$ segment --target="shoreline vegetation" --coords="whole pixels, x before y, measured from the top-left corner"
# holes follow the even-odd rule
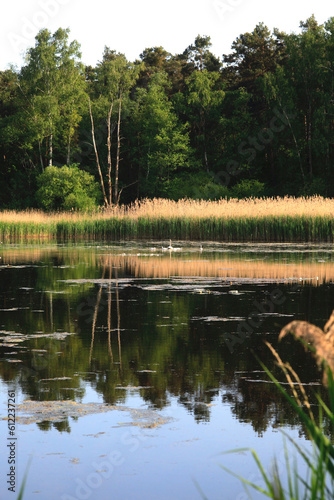
[[[111,47],[105,46],[97,64],[87,65],[81,58],[80,42],[73,39],[69,28],[59,28],[53,33],[42,27],[31,46],[26,50],[24,65],[0,72],[0,208],[16,210],[38,207],[48,211],[67,210],[92,210],[103,204],[112,210],[113,205],[134,203],[136,199],[159,197],[177,200],[184,198],[209,200],[270,196],[334,196],[334,117],[333,81],[334,16],[321,24],[312,15],[299,24],[300,32],[288,34],[276,29],[272,31],[260,21],[252,31],[238,35],[229,52],[219,57],[213,54],[210,35],[199,35],[182,52],[173,54],[161,46],[145,47],[137,59],[131,60]],[[220,238],[221,229],[212,228],[213,238]]]
[[[186,199],[175,201],[159,198],[137,201],[129,205],[113,206],[107,210],[103,209],[89,212],[62,212],[48,213],[36,210],[18,211],[0,211],[0,240],[7,243],[28,240],[54,240],[58,241],[90,239],[115,241],[136,239],[175,240],[197,240],[201,241],[290,243],[297,242],[334,242],[334,199],[318,196],[297,198],[287,196],[271,198],[223,199],[212,201]]]

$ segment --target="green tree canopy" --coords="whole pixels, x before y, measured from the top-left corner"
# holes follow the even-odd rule
[[[80,62],[81,55],[79,44],[75,41],[69,42],[69,29],[64,30],[59,28],[53,35],[46,29],[41,30],[36,37],[36,45],[27,51],[26,64],[19,73],[19,87],[21,91],[21,101],[23,112],[22,120],[28,125],[34,136],[34,142],[38,144],[40,163],[43,169],[45,162],[42,151],[44,142],[46,145],[48,166],[52,165],[54,158],[54,146],[57,145],[57,156],[59,162],[64,156],[69,162],[70,152],[70,145],[81,118],[79,111],[84,93],[83,67]]]

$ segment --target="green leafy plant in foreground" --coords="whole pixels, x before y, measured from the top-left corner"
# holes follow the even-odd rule
[[[239,479],[243,484],[250,499],[251,497],[249,487],[274,500],[329,500],[334,498],[334,446],[323,431],[322,417],[325,413],[334,429],[334,382],[333,373],[327,365],[323,366],[327,375],[327,383],[330,407],[317,394],[320,410],[319,423],[316,422],[306,394],[298,376],[288,363],[284,364],[271,345],[267,344],[274,354],[288,381],[293,393],[293,397],[289,394],[266,366],[260,360],[259,362],[271,380],[288,401],[307,430],[313,445],[312,453],[304,450],[291,438],[284,431],[284,449],[286,473],[283,481],[275,458],[270,472],[266,471],[255,450],[247,448],[233,450],[225,453],[233,453],[249,451],[254,459],[264,483],[263,487],[250,481],[221,465],[223,469]],[[302,477],[298,471],[297,456],[305,462],[307,472],[306,477]],[[292,444],[296,452],[292,463],[288,453],[287,440]],[[299,387],[301,398],[297,392],[296,387]]]

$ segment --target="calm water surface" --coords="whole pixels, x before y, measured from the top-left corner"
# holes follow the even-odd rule
[[[221,464],[260,484],[259,474],[249,453],[221,454],[231,448],[254,447],[268,468],[275,454],[284,472],[282,428],[308,450],[310,445],[298,420],[261,370],[255,354],[283,380],[265,341],[270,342],[278,351],[282,359],[290,362],[299,374],[312,399],[315,391],[321,391],[320,376],[310,356],[292,339],[277,343],[279,330],[293,319],[307,320],[322,327],[334,307],[334,257],[332,246],[280,245],[236,245],[175,242],[173,250],[168,250],[168,243],[127,243],[115,245],[95,244],[61,245],[0,245],[0,374],[1,408],[0,430],[2,437],[0,499],[17,498],[7,490],[8,449],[7,393],[13,391],[18,405],[28,400],[43,403],[42,409],[18,407],[15,438],[17,492],[31,456],[24,499],[172,500],[201,498],[200,488],[209,499],[243,500],[247,497],[240,482],[220,468]],[[67,406],[55,413],[55,403],[45,407],[45,402],[66,402]],[[110,411],[99,411],[105,404],[115,407]]]

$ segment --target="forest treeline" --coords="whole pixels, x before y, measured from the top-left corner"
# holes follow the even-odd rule
[[[123,55],[105,46],[101,60],[93,67],[82,64],[79,42],[70,40],[70,31],[59,28],[54,34],[43,28],[36,37],[35,45],[27,51],[24,66],[0,71],[0,208],[23,208],[40,206],[46,209],[75,208],[131,202],[135,199],[149,197],[217,199],[224,196],[334,195],[334,16],[322,25],[313,16],[300,24],[300,32],[287,34],[276,29],[272,32],[260,22],[251,33],[243,33],[233,42],[230,53],[219,58],[210,51],[210,36],[200,36],[180,54],[172,55],[161,47],[146,48],[133,63]]]

